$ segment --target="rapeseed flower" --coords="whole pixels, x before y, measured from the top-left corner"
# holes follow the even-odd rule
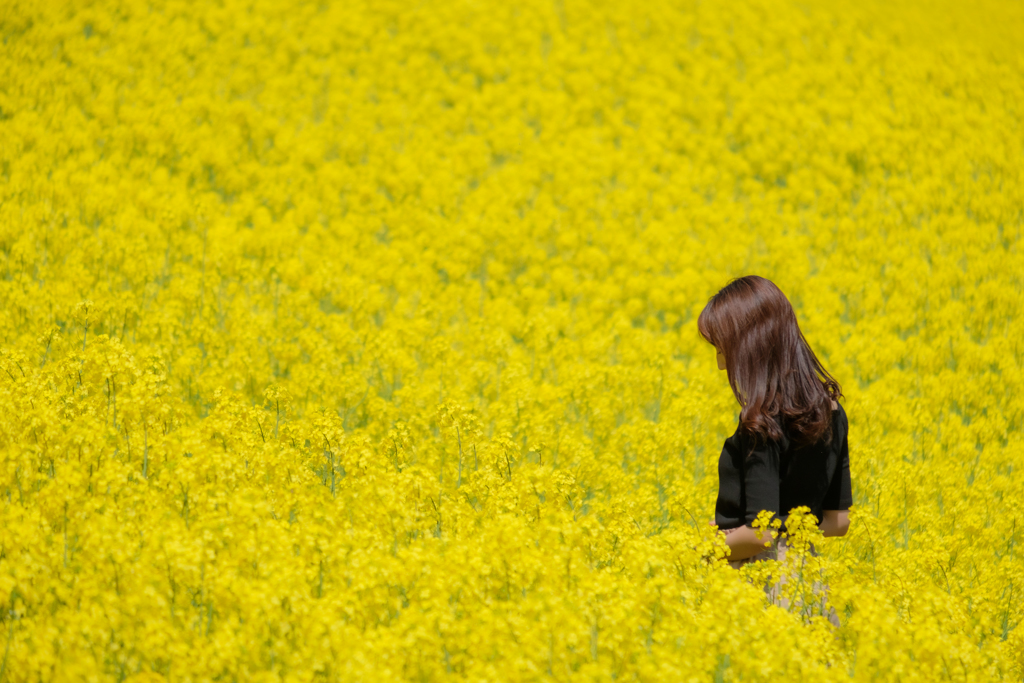
[[[92,3],[9,3],[0,25],[0,398],[0,681],[399,680],[765,680],[801,676],[833,680],[992,680],[1024,676],[1022,363],[1024,71],[1018,48],[1024,16],[1013,3],[834,3],[745,0],[725,8],[691,3],[236,2],[205,4],[104,0]],[[790,295],[811,344],[845,389],[854,486],[850,534],[825,540],[805,512],[788,517],[785,559],[729,569],[724,542],[706,523],[715,497],[718,449],[737,424],[734,400],[695,328],[696,314],[727,279],[756,271]]]

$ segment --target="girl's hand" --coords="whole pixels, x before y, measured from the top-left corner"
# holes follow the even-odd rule
[[[728,535],[735,532],[738,528],[733,528],[731,529],[727,529],[719,530],[724,534]],[[718,528],[714,520],[709,521],[709,525]]]

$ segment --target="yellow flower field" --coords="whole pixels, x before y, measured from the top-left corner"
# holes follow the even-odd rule
[[[1024,677],[1024,56],[1024,6],[1016,2],[697,0],[341,1],[4,0],[0,23],[0,681],[781,681],[1021,681]],[[793,553],[788,565],[732,570],[711,527],[721,443],[736,428],[737,404],[695,322],[706,300],[731,278],[752,272],[773,279],[793,301],[806,336],[846,393],[855,502],[848,536],[817,540],[813,524],[793,524],[794,544],[815,540],[821,556]],[[823,575],[842,625],[835,630],[811,601],[769,606],[761,584],[770,569],[803,595]]]

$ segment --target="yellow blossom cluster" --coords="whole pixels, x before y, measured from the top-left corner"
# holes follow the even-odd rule
[[[4,0],[0,31],[0,681],[537,681],[1020,680],[1024,675],[1024,60],[1024,5],[994,0],[781,0],[606,2],[595,0],[214,0]],[[811,519],[793,523],[787,560],[730,569],[722,536],[711,529],[721,443],[736,427],[737,405],[694,321],[707,299],[731,278],[753,272],[774,280],[793,301],[806,337],[845,390],[855,500],[848,536],[824,540]],[[790,597],[772,600],[772,580]]]

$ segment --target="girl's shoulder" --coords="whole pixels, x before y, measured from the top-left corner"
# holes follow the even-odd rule
[[[844,434],[848,431],[848,420],[846,411],[842,404],[837,401],[832,401],[832,418],[833,432],[837,429]]]

